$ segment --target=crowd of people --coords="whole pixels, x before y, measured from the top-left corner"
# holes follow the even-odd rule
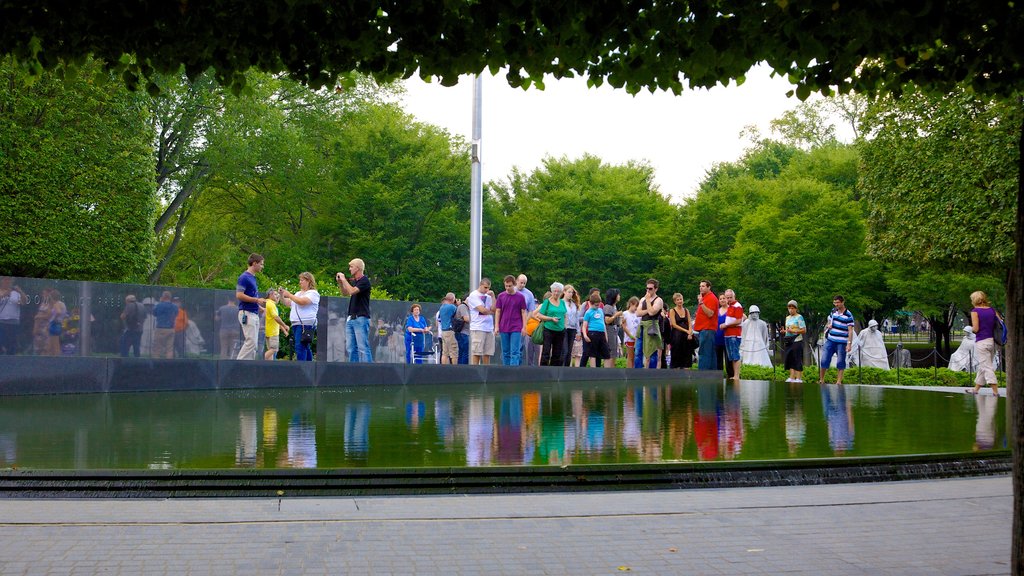
[[[592,288],[583,296],[573,285],[554,282],[539,299],[529,288],[527,275],[504,276],[500,293],[496,295],[488,278],[483,278],[476,289],[461,297],[449,291],[431,322],[419,304],[413,304],[403,327],[407,362],[423,362],[435,354],[434,335],[438,360],[443,364],[472,364],[614,367],[620,357],[628,367],[719,370],[738,382],[742,363],[772,366],[769,339],[774,330],[761,320],[757,305],[746,310],[731,288],[716,294],[710,281],[701,280],[692,313],[682,293],[674,293],[668,303],[659,295],[660,283],[654,278],[646,280],[644,294],[623,300],[621,290]],[[298,277],[299,290],[294,293],[280,286],[261,292],[256,278],[266,265],[263,256],[253,253],[238,280],[234,297],[216,310],[221,358],[272,360],[279,356],[281,336],[288,338],[298,361],[311,361],[321,298],[314,275],[303,271]],[[185,357],[190,327],[197,334],[180,298],[165,290],[155,302],[149,297],[140,303],[132,293],[125,296],[119,345],[121,356]],[[842,296],[836,295],[825,323],[823,341],[818,354],[818,383],[822,383],[835,358],[836,382],[841,385],[852,349],[860,365],[877,356],[879,362],[887,361],[884,344],[874,319],[859,337],[855,332],[855,319]],[[344,324],[346,358],[350,362],[372,362],[370,297],[371,285],[362,260],[354,257],[348,264],[349,274],[336,273],[335,280],[341,293],[349,298]],[[969,331],[977,373],[973,393],[985,385],[998,390],[993,360],[1005,326],[984,292],[971,293],[972,309]],[[37,299],[32,329],[32,352],[41,355],[59,355],[75,328],[77,308],[70,311],[56,288],[46,288]],[[807,324],[795,300],[787,303],[787,315],[778,328],[789,382],[802,382]],[[30,298],[8,277],[0,278],[0,353],[17,354],[20,309]],[[289,322],[284,322],[278,309],[281,304],[289,307]]]
[[[672,294],[670,307],[658,293],[661,284],[654,278],[646,280],[644,295],[630,297],[621,310],[621,290],[591,288],[583,298],[573,285],[554,282],[539,300],[528,287],[527,275],[503,277],[503,290],[495,295],[490,279],[484,277],[477,288],[462,298],[448,292],[434,321],[441,341],[440,362],[448,364],[490,364],[499,345],[501,365],[582,366],[615,367],[617,358],[624,356],[626,367],[692,369],[696,357],[698,370],[726,370],[727,377],[738,381],[743,357],[756,358],[758,363],[771,366],[768,351],[769,328],[754,305],[747,314],[731,288],[716,296],[710,281],[700,281],[695,314],[691,313],[681,292]],[[785,368],[790,371],[790,381],[802,381],[804,335],[808,327],[793,300],[782,332],[786,348]],[[838,355],[838,369],[845,369],[854,318],[837,295],[837,308],[829,318],[828,346],[824,366],[827,370],[831,355]],[[416,337],[433,330],[416,304],[405,325],[416,349]],[[750,334],[745,345],[741,343],[744,332]],[[414,361],[415,353],[410,352],[407,359]]]

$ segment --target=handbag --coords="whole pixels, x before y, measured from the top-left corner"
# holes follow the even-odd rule
[[[302,331],[299,341],[303,346],[309,346],[312,344],[314,337],[316,328],[313,326],[307,328],[303,320],[296,310],[296,316],[299,318]]]
[[[62,324],[55,319],[49,322],[48,327],[48,333],[53,336],[60,336],[62,333]]]
[[[996,311],[993,328],[993,339],[996,345],[1003,346],[1006,344],[1007,336],[1007,329],[1005,324],[999,314]]]
[[[532,337],[541,323],[541,321],[531,316],[527,321],[526,327],[526,331],[527,335]]]
[[[544,341],[544,333],[545,329],[543,327],[538,325],[534,331],[531,336],[531,340],[533,344],[542,345]]]

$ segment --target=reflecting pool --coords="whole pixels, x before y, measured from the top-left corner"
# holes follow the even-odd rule
[[[642,386],[617,383],[476,386],[457,385],[331,389],[278,389],[5,397],[0,404],[0,468],[97,470],[114,469],[337,468],[608,464],[757,460],[950,453],[1006,449],[1005,400],[984,394],[976,396],[903,389],[743,381],[739,384],[664,382]]]

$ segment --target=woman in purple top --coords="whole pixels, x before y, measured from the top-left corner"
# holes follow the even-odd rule
[[[995,347],[993,336],[996,326],[997,313],[990,305],[987,295],[981,291],[971,293],[970,299],[974,307],[971,312],[972,329],[976,335],[975,352],[978,356],[978,369],[972,393],[978,393],[982,385],[987,383],[992,389],[996,396],[999,392],[997,380],[993,367],[993,362]]]

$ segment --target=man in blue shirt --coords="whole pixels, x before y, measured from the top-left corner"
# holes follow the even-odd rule
[[[452,320],[456,312],[455,297],[454,293],[449,292],[443,300],[438,313],[438,322],[440,326],[442,341],[441,364],[457,364],[459,357],[459,345],[456,339],[455,332],[452,327]]]
[[[172,301],[171,292],[164,291],[153,311],[155,322],[152,351],[154,358],[173,358],[174,325],[180,309]]]
[[[838,360],[836,366],[838,373],[836,384],[842,384],[844,372],[847,366],[846,357],[851,348],[854,337],[854,318],[852,314],[845,306],[845,301],[842,295],[836,295],[833,299],[834,308],[827,320],[823,355],[821,359],[819,373],[819,385],[824,383],[825,373],[830,367],[833,354],[838,354]]]
[[[261,271],[264,267],[264,256],[253,252],[248,259],[248,268],[239,276],[236,287],[236,298],[238,302],[238,321],[242,330],[244,341],[236,359],[241,360],[247,359],[256,360],[259,332],[259,308],[265,304],[265,299],[259,297],[258,283],[255,274]]]

